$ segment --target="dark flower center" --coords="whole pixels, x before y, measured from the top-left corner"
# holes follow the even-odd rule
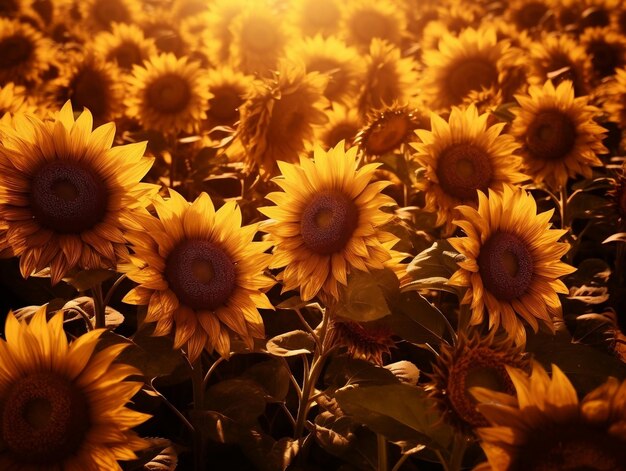
[[[622,46],[618,44],[605,42],[603,39],[590,43],[586,49],[586,52],[590,55],[593,68],[596,74],[601,78],[609,76],[614,74],[616,68],[624,66],[624,60],[625,52]]]
[[[382,359],[384,354],[391,354],[390,349],[396,346],[393,337],[393,331],[388,326],[375,322],[360,323],[349,321],[334,321],[331,325],[331,336],[332,340],[335,345],[347,348],[349,354],[355,358],[361,358],[379,365],[383,363]]]
[[[187,240],[182,242],[172,250],[166,261],[165,276],[170,288],[176,295],[180,302],[196,310],[214,310],[226,303],[235,289],[237,274],[235,265],[229,255],[221,248],[211,242],[204,240]]]
[[[124,42],[111,51],[108,58],[115,60],[118,66],[126,70],[131,70],[133,65],[140,64],[143,58],[143,54],[137,44],[130,42]]]
[[[19,10],[19,4],[14,0],[0,0],[0,17],[7,17],[12,18]]]
[[[316,71],[328,75],[329,79],[325,89],[324,94],[327,98],[333,101],[341,97],[341,95],[347,84],[348,80],[346,76],[345,71],[341,63],[334,59],[323,57],[317,57],[308,61],[307,66],[307,71]]]
[[[220,88],[212,90],[214,97],[210,99],[208,114],[214,118],[216,124],[231,125],[239,119],[239,108],[244,102],[240,92],[232,87],[225,86]]]
[[[329,255],[343,250],[358,225],[359,214],[357,206],[349,197],[338,191],[328,191],[314,196],[303,211],[301,222],[301,232],[304,243],[313,252],[324,255]]]
[[[503,353],[493,349],[484,347],[479,347],[467,351],[457,359],[450,369],[446,386],[446,392],[455,411],[461,419],[474,427],[488,426],[487,420],[476,408],[476,402],[468,390],[473,387],[484,387],[495,391],[513,394],[515,390],[507,372],[505,366],[510,363]]]
[[[495,232],[481,248],[478,260],[479,271],[483,284],[488,291],[499,300],[510,301],[520,297],[528,290],[533,278],[533,259],[527,244],[517,236],[507,232]]]
[[[515,19],[516,24],[520,30],[529,29],[533,28],[539,25],[549,10],[547,6],[541,2],[528,2],[521,9],[516,12]]]
[[[29,38],[19,35],[15,35],[5,38],[0,41],[0,69],[9,69],[20,65],[26,62],[30,59],[34,49],[32,42]]]
[[[498,72],[494,64],[485,59],[477,58],[468,58],[454,65],[449,72],[445,83],[448,96],[452,99],[452,104],[457,104],[461,103],[471,91],[480,91],[484,88],[489,88],[497,82],[498,76]]]
[[[75,109],[87,108],[92,114],[96,122],[102,122],[106,120],[109,108],[110,92],[108,80],[97,70],[85,68],[76,73],[69,86],[69,96]]]
[[[541,112],[533,119],[528,128],[526,136],[526,146],[534,158],[545,160],[557,160],[565,158],[574,147],[577,135],[576,127],[572,119],[563,112],[555,109]]]
[[[379,119],[371,125],[364,141],[364,147],[367,154],[372,155],[381,155],[391,151],[399,147],[407,138],[411,130],[415,128],[410,119],[405,113],[393,113],[387,114]]]
[[[103,220],[106,213],[108,202],[108,194],[106,186],[101,177],[81,163],[67,160],[57,160],[43,166],[33,177],[31,185],[31,210],[36,220],[41,226],[59,233],[72,233],[77,234],[90,229]]]
[[[147,87],[146,94],[146,100],[149,106],[160,113],[173,114],[183,111],[188,105],[191,99],[191,95],[189,85],[186,80],[179,76],[174,74],[167,74],[157,78]]]
[[[343,140],[345,140],[346,148],[352,147],[355,138],[360,128],[355,124],[348,122],[340,122],[331,129],[328,134],[325,140],[325,144],[328,148],[333,147],[338,143]]]
[[[83,442],[90,425],[89,409],[86,397],[76,386],[66,379],[47,373],[37,373],[19,379],[11,385],[0,407],[2,418],[0,448],[6,448],[16,461],[33,466],[53,466],[78,450]]]
[[[527,441],[521,447],[511,466],[511,471],[550,471],[555,470],[580,471],[624,471],[626,467],[624,459],[624,450],[625,442],[610,434],[601,428],[596,428],[586,424],[574,423],[564,423],[544,426],[540,429],[534,429],[527,436]]]
[[[130,19],[130,13],[124,4],[117,0],[97,0],[93,7],[92,13],[94,17],[103,27],[108,29],[112,22],[128,23]]]
[[[377,12],[369,10],[365,10],[357,13],[352,19],[350,27],[359,44],[366,47],[370,45],[372,39],[375,38],[390,39],[390,35],[391,31],[389,22],[387,18]]]
[[[456,144],[444,150],[439,158],[436,172],[441,188],[448,194],[461,200],[477,201],[477,189],[486,192],[491,182],[493,175],[493,170],[490,159],[486,152],[481,148],[472,144]]]
[[[610,25],[610,17],[609,13],[606,9],[597,7],[595,8],[589,8],[584,11],[580,23],[581,29],[593,27],[602,27]]]

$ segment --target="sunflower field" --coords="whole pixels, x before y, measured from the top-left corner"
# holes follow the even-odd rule
[[[0,0],[0,471],[430,471],[553,471],[626,471],[626,6],[617,0]]]

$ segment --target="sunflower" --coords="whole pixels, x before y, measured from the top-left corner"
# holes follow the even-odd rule
[[[42,306],[28,324],[18,322],[11,311],[6,320],[6,340],[0,339],[0,415],[2,422],[0,429],[0,469],[29,471],[54,469],[93,470],[122,470],[117,461],[136,459],[135,451],[145,448],[148,443],[136,435],[132,428],[145,422],[150,416],[125,407],[143,386],[143,382],[125,380],[130,376],[142,375],[140,371],[129,365],[114,362],[127,343],[114,345],[95,351],[104,329],[92,330],[69,345],[63,327],[63,314],[59,313],[46,323],[46,307]]]
[[[71,104],[67,102],[54,121],[43,122],[33,116],[17,115],[14,119],[14,129],[3,129],[3,145],[0,150],[0,216],[8,225],[7,238],[16,256],[20,256],[20,270],[24,277],[50,266],[52,284],[56,284],[72,268],[90,269],[115,267],[119,257],[127,253],[122,231],[124,227],[120,218],[131,218],[134,209],[147,204],[145,197],[155,191],[153,185],[138,183],[152,165],[153,160],[143,157],[146,143],[139,143],[111,148],[115,130],[113,122],[92,130],[92,114],[86,109],[75,122]]]
[[[415,135],[414,131],[418,128],[424,129],[428,127],[428,122],[423,114],[416,109],[405,106],[399,106],[395,105],[378,112],[371,112],[368,117],[367,123],[359,133],[356,139],[357,144],[367,156],[377,156],[392,152],[401,148],[403,144],[408,144]]]
[[[425,67],[421,85],[425,95],[431,97],[428,103],[433,110],[447,109],[451,106],[460,104],[469,92],[504,84],[507,70],[511,68],[516,62],[516,55],[506,40],[498,41],[495,29],[490,27],[477,29],[469,28],[461,32],[458,36],[446,35],[441,38],[438,49],[431,49],[424,51],[423,56]]]
[[[228,66],[220,66],[218,67],[209,69],[206,75],[206,80],[208,85],[208,89],[212,96],[208,102],[208,108],[206,112],[207,118],[204,128],[209,130],[216,126],[232,126],[240,119],[240,108],[245,103],[245,98],[251,90],[254,78],[236,70]]]
[[[615,79],[607,85],[606,94],[608,98],[603,107],[607,113],[610,120],[619,124],[622,129],[626,128],[626,101],[624,98],[626,95],[626,68],[616,69]]]
[[[534,198],[523,189],[511,187],[506,183],[501,194],[491,190],[488,197],[482,192],[478,193],[479,198],[478,209],[468,206],[458,206],[459,219],[452,221],[468,235],[447,240],[465,257],[464,261],[458,262],[459,268],[449,280],[449,284],[467,288],[461,304],[470,304],[472,326],[483,323],[486,307],[490,330],[495,330],[501,325],[517,345],[524,345],[526,340],[526,330],[519,316],[537,332],[539,319],[554,332],[553,317],[561,317],[561,304],[557,293],[569,294],[567,288],[558,278],[573,272],[575,268],[560,261],[561,257],[569,250],[569,244],[556,241],[568,231],[549,228],[553,210],[537,214],[537,208]]]
[[[383,357],[391,355],[391,349],[395,347],[394,334],[391,328],[380,321],[362,322],[356,322],[345,319],[333,318],[330,322],[328,329],[328,344],[332,347],[345,348],[349,356],[356,359],[361,359],[379,366],[383,366]]]
[[[441,38],[447,35],[457,35],[462,31],[476,23],[477,19],[486,14],[483,8],[477,4],[465,2],[461,3],[444,4],[437,7],[437,19],[429,22],[425,25],[420,43],[423,49],[436,49]]]
[[[559,33],[544,34],[536,41],[531,42],[528,46],[530,70],[528,76],[528,80],[531,85],[542,85],[549,79],[556,85],[564,80],[572,81],[576,97],[586,95],[590,88],[591,62],[583,47],[570,37]]]
[[[325,36],[333,35],[339,33],[341,14],[341,3],[337,0],[291,0],[290,5],[289,22],[295,26],[295,28],[305,36],[314,36],[318,34]]]
[[[351,148],[357,135],[363,124],[360,115],[355,107],[339,105],[335,105],[332,110],[327,112],[328,122],[315,128],[315,137],[314,141],[320,145],[326,150],[336,146],[339,142],[344,141],[347,149]]]
[[[206,22],[207,24],[204,41],[210,52],[210,56],[215,58],[216,63],[223,63],[229,61],[230,57],[230,46],[233,40],[233,36],[231,32],[231,25],[234,19],[252,3],[252,0],[213,0],[209,5]]]
[[[612,12],[623,9],[621,0],[584,0],[580,2],[581,6],[581,13],[577,23],[580,31],[584,30],[587,28],[602,28],[610,25]]]
[[[312,38],[305,38],[301,41],[290,46],[287,51],[287,57],[293,62],[302,61],[307,72],[319,72],[327,75],[329,79],[324,94],[330,101],[345,104],[352,101],[358,94],[362,85],[365,70],[362,63],[362,58],[356,49],[348,46],[341,40],[333,36],[325,37],[318,35]]]
[[[587,178],[591,177],[591,166],[603,165],[596,155],[608,152],[602,143],[606,130],[594,122],[593,118],[599,113],[598,109],[588,104],[588,96],[575,98],[572,83],[566,80],[555,87],[549,79],[542,87],[536,86],[529,87],[529,96],[515,95],[520,106],[511,110],[515,115],[510,132],[522,143],[521,154],[523,155],[527,172],[538,183],[545,181],[548,186],[555,189],[565,184],[568,178],[580,174]]]
[[[291,35],[290,30],[284,20],[283,15],[279,14],[272,8],[260,1],[251,3],[238,15],[234,19],[230,28],[232,39],[230,46],[230,58],[235,67],[248,74],[258,74],[262,76],[267,76],[269,71],[275,70]]]
[[[147,214],[137,219],[137,230],[130,230],[127,237],[135,254],[130,258],[133,267],[124,268],[129,278],[140,284],[125,296],[124,302],[148,306],[147,322],[156,322],[155,335],[165,335],[173,329],[175,333],[174,349],[185,345],[191,362],[199,357],[204,348],[210,353],[215,350],[223,357],[228,358],[230,354],[230,331],[234,332],[252,348],[253,338],[264,338],[264,325],[257,308],[274,309],[264,292],[274,284],[273,280],[263,274],[271,255],[263,253],[272,245],[268,242],[252,242],[258,226],[241,226],[241,211],[234,202],[228,202],[216,211],[209,196],[204,192],[191,204],[175,191],[170,190],[170,199],[158,198],[154,203],[159,219]]]
[[[616,69],[626,67],[626,37],[614,31],[608,28],[588,28],[580,38],[580,42],[590,58],[596,82],[600,82],[603,78],[611,76],[615,74]]]
[[[307,74],[302,66],[281,61],[279,70],[272,79],[267,79],[255,84],[241,109],[241,122],[238,128],[238,135],[246,151],[246,159],[250,169],[257,167],[262,174],[270,176],[276,173],[276,161],[295,162],[299,155],[311,142],[314,136],[314,125],[324,124],[328,120],[323,110],[327,107],[327,101],[323,95],[327,81],[326,77],[315,72]]]
[[[116,65],[124,71],[130,71],[134,65],[141,65],[144,61],[157,54],[157,50],[153,39],[146,39],[142,30],[138,27],[134,25],[119,23],[114,23],[111,28],[111,32],[101,32],[95,37],[91,47],[95,54]]]
[[[40,75],[49,69],[51,58],[54,58],[55,51],[52,44],[30,25],[14,20],[0,18],[0,86],[10,82],[20,83],[31,82],[36,82],[40,80]]]
[[[532,31],[542,29],[551,29],[555,26],[554,21],[554,17],[552,12],[553,4],[553,0],[513,0],[508,3],[506,13],[503,19],[508,22],[510,22],[521,32]]]
[[[446,231],[451,233],[454,208],[460,204],[466,204],[476,207],[478,202],[478,190],[486,193],[488,189],[501,190],[504,183],[520,183],[528,178],[520,172],[521,159],[512,154],[519,147],[510,135],[501,133],[506,124],[499,123],[488,126],[489,113],[479,114],[474,104],[465,109],[453,107],[448,122],[436,114],[431,112],[431,131],[420,129],[415,131],[420,142],[410,144],[418,151],[414,158],[424,168],[424,172],[418,184],[420,190],[426,193],[426,210],[437,213],[436,227],[446,223]]]
[[[446,420],[461,432],[467,435],[473,434],[476,427],[488,426],[488,422],[477,409],[477,403],[468,390],[472,387],[481,386],[510,394],[515,393],[513,384],[506,370],[507,366],[530,371],[530,362],[520,346],[516,346],[507,338],[496,338],[493,333],[485,337],[479,335],[476,331],[471,330],[467,332],[460,331],[455,346],[443,345],[434,365],[430,383],[425,387],[436,401]]]
[[[364,51],[368,50],[373,39],[378,38],[396,46],[400,46],[407,27],[406,13],[401,2],[394,2],[390,0],[385,0],[374,2],[367,0],[355,0],[342,3],[342,31],[348,44],[354,45]]]
[[[299,288],[301,298],[307,302],[318,294],[330,301],[339,297],[338,282],[346,286],[348,274],[354,270],[383,269],[385,262],[391,259],[390,246],[397,242],[395,236],[381,230],[380,226],[390,221],[393,216],[380,210],[382,206],[395,204],[394,200],[380,192],[390,183],[383,181],[369,183],[379,164],[368,164],[356,170],[356,146],[344,152],[344,142],[325,152],[319,146],[314,149],[314,161],[301,155],[300,165],[283,162],[278,163],[283,176],[273,179],[285,192],[272,192],[265,197],[277,205],[258,209],[271,220],[262,227],[276,244],[270,268],[286,268],[278,277],[283,283],[283,292]]]
[[[25,0],[2,0],[0,3],[0,18],[7,18],[12,19],[19,18],[27,9],[27,4]]]
[[[626,8],[621,8],[613,10],[611,14],[611,28],[623,35],[626,35]]]
[[[176,134],[181,132],[192,133],[198,131],[201,120],[206,118],[206,112],[208,101],[211,97],[205,72],[194,62],[189,62],[186,57],[178,59],[171,53],[167,53],[152,57],[149,61],[145,61],[143,66],[134,66],[132,75],[129,79],[129,85],[128,96],[125,102],[127,109],[127,116],[136,118],[144,127],[162,132],[166,134]]]
[[[57,109],[70,99],[76,109],[89,108],[96,125],[104,124],[120,116],[123,112],[124,86],[119,82],[120,72],[116,66],[92,54],[77,54],[67,57],[67,64],[61,69],[59,77],[50,84],[50,91],[51,107]]]
[[[539,363],[534,363],[530,376],[514,367],[507,370],[515,386],[516,397],[483,389],[475,389],[475,395],[482,403],[477,407],[489,421],[491,426],[477,430],[488,461],[480,469],[537,471],[558,469],[565,470],[582,469],[604,471],[624,470],[624,449],[626,445],[626,383],[611,378],[579,400],[572,384],[558,366],[552,364],[552,379]]]
[[[25,88],[10,82],[4,86],[0,86],[0,119],[7,113],[15,114],[20,113],[32,113],[36,108]]]
[[[418,84],[417,62],[410,57],[401,57],[401,51],[392,45],[376,38],[371,43],[369,53],[365,58],[366,69],[364,83],[358,105],[360,111],[364,117],[369,113],[396,104],[405,105],[415,102],[421,90]]]
[[[82,0],[77,3],[83,23],[90,30],[95,31],[110,30],[113,23],[125,23],[129,24],[136,23],[140,15],[139,4],[136,0]]]
[[[189,54],[191,47],[189,39],[183,32],[183,23],[172,16],[170,11],[164,7],[160,7],[152,11],[150,15],[145,15],[139,24],[144,33],[145,37],[153,40],[159,53],[169,53],[181,58]]]

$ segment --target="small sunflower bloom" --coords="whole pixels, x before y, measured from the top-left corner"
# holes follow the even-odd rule
[[[0,468],[7,470],[17,469],[27,471],[61,469],[72,470],[122,470],[117,460],[132,460],[137,458],[135,452],[146,447],[147,443],[131,429],[144,422],[151,416],[126,408],[131,399],[143,386],[143,382],[129,381],[127,377],[141,375],[140,371],[129,365],[114,361],[128,344],[118,344],[95,351],[99,340],[105,329],[91,330],[69,345],[63,327],[63,313],[58,313],[47,323],[45,305],[34,316],[29,323],[19,322],[11,312],[6,319],[6,340],[0,339],[0,454]]]
[[[379,164],[368,164],[357,170],[356,147],[345,151],[343,141],[327,152],[318,147],[314,150],[314,161],[302,155],[299,165],[282,162],[277,163],[283,175],[273,180],[285,191],[269,193],[266,198],[277,205],[258,209],[271,220],[262,227],[276,244],[270,268],[286,268],[278,276],[283,283],[283,292],[300,288],[300,297],[307,302],[318,294],[331,301],[339,298],[338,284],[347,285],[347,275],[353,270],[382,269],[392,257],[391,246],[398,240],[391,234],[383,231],[379,228],[392,219],[393,215],[381,211],[381,207],[395,204],[393,199],[380,192],[391,183],[384,181],[370,182]]]
[[[90,112],[85,109],[75,121],[71,103],[67,102],[53,121],[41,121],[32,115],[15,115],[12,127],[3,128],[3,145],[0,150],[0,218],[6,222],[6,240],[20,260],[20,271],[25,278],[50,266],[52,284],[56,284],[72,269],[114,268],[120,258],[126,256],[128,252],[123,234],[125,227],[121,220],[148,204],[148,197],[156,192],[156,186],[139,182],[152,166],[153,160],[144,156],[146,142],[112,147],[116,127],[112,122],[92,130],[93,120]]]
[[[597,154],[608,153],[602,142],[606,134],[606,129],[595,123],[593,119],[600,111],[589,103],[589,96],[575,97],[572,83],[566,80],[555,87],[549,79],[542,87],[531,86],[527,95],[515,95],[520,106],[511,110],[515,115],[510,132],[522,145],[520,153],[523,157],[526,171],[537,183],[545,182],[551,189],[557,189],[566,184],[568,178],[578,175],[590,178],[592,174],[591,167],[603,165]]]
[[[480,388],[473,389],[474,396],[482,403],[478,405],[480,411],[488,420],[491,426],[478,429],[478,434],[488,461],[475,469],[500,471],[525,470],[584,469],[604,471],[624,470],[624,450],[626,446],[626,381],[621,382],[612,377],[580,400],[571,382],[558,366],[552,364],[552,378],[539,363],[534,363],[530,375],[516,368],[506,367],[517,392],[514,396]]]
[[[145,322],[156,322],[155,335],[165,335],[174,330],[174,348],[186,347],[188,357],[193,362],[204,349],[210,352],[216,351],[223,357],[228,358],[230,354],[230,332],[235,333],[252,348],[254,338],[264,338],[264,324],[257,308],[274,309],[264,292],[274,284],[274,280],[264,275],[271,255],[263,253],[272,246],[270,242],[253,242],[257,225],[242,226],[241,210],[234,202],[228,202],[216,211],[208,195],[204,192],[191,204],[171,189],[169,199],[157,198],[154,203],[159,218],[146,214],[137,218],[135,227],[126,236],[134,253],[130,258],[130,263],[120,267],[130,279],[140,284],[124,297],[123,301],[130,304],[149,306]]]
[[[540,321],[554,332],[554,317],[561,317],[561,303],[557,293],[568,294],[568,289],[559,277],[572,273],[575,268],[560,261],[561,257],[569,250],[569,244],[557,241],[568,231],[549,228],[553,210],[537,214],[537,207],[534,198],[523,189],[512,187],[506,184],[501,194],[490,189],[488,196],[482,192],[478,192],[478,209],[468,206],[457,206],[460,217],[452,222],[466,232],[467,236],[447,239],[455,249],[466,258],[458,263],[459,268],[449,280],[449,284],[468,288],[460,303],[471,305],[471,325],[480,325],[487,318],[490,331],[501,325],[518,346],[526,343],[526,332],[522,318],[536,333]]]

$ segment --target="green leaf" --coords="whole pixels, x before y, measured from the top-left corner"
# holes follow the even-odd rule
[[[573,342],[568,332],[563,328],[553,335],[540,332],[536,334],[529,333],[526,346],[526,350],[534,355],[534,358],[540,362],[549,370],[552,364],[556,364],[568,377],[579,393],[584,394],[605,382],[608,376],[613,376],[620,380],[626,379],[626,365],[617,358],[583,344]]]
[[[148,447],[136,453],[139,459],[127,462],[128,471],[137,471],[141,470],[148,471],[174,471],[178,463],[178,454],[176,445],[167,439],[161,438],[145,438],[148,442]]]
[[[306,306],[308,303],[304,301],[298,296],[293,296],[275,306],[277,309],[292,310],[300,309]]]
[[[338,417],[329,412],[323,412],[315,417],[315,437],[317,442],[328,452],[335,455],[340,455],[346,451],[352,444],[355,438],[354,430],[358,427],[350,417],[342,416]]]
[[[397,295],[399,291],[399,283],[396,275],[388,269],[369,272],[355,271],[350,274],[347,286],[341,288],[341,295],[335,314],[344,318],[359,322],[366,322],[379,319],[388,315],[390,311],[387,300]]]
[[[567,206],[568,213],[571,219],[589,219],[605,213],[609,210],[609,202],[604,198],[581,190],[571,196]]]
[[[273,355],[283,357],[288,357],[312,353],[315,349],[315,341],[312,335],[302,330],[295,330],[274,337],[268,341],[266,347],[268,352]]]
[[[464,257],[460,254],[451,246],[447,240],[440,240],[435,242],[432,246],[419,254],[412,260],[407,268],[407,273],[414,281],[403,286],[403,290],[412,289],[435,289],[442,290],[458,294],[458,288],[446,284],[448,280],[458,269],[458,262],[463,261]]]
[[[285,471],[289,466],[297,454],[299,449],[299,441],[286,437],[276,440],[274,438],[258,429],[251,429],[240,439],[240,444],[244,452],[250,461],[255,464],[256,468],[260,471]]]
[[[416,441],[432,448],[447,450],[451,443],[454,433],[451,427],[445,424],[436,408],[432,399],[427,396],[423,389],[405,384],[389,384],[389,385],[361,387],[347,387],[336,392],[335,396],[342,410],[353,417],[355,421],[362,423],[377,433],[384,435],[391,441]]]
[[[84,270],[76,272],[62,279],[80,292],[84,292],[102,283],[115,275],[115,271],[103,269],[93,269],[89,270]]]
[[[446,321],[443,313],[439,310],[425,298],[415,291],[410,291],[401,294],[392,305],[392,315],[387,319],[388,323],[395,333],[397,335],[415,344],[423,344],[427,343],[438,345],[444,337],[446,330]]]
[[[222,381],[211,386],[205,393],[205,405],[206,409],[218,412],[223,415],[231,419],[240,425],[246,425],[251,426],[256,424],[258,417],[264,413],[266,405],[265,396],[263,388],[254,381],[247,379],[242,379],[235,378]]]
[[[288,394],[290,383],[290,372],[283,361],[275,358],[256,364],[249,368],[243,373],[242,378],[252,380],[264,388],[266,394],[265,399],[271,402],[283,402]]]

